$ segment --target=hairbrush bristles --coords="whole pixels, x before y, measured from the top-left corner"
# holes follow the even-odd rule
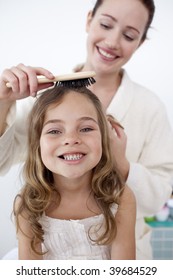
[[[89,78],[80,79],[63,81],[57,81],[55,85],[56,86],[54,87],[59,86],[74,88],[83,87],[87,87],[95,83],[96,82],[94,78],[93,77],[89,77]]]

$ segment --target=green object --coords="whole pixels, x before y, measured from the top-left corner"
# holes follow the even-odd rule
[[[143,218],[146,220],[144,221],[148,223],[149,222],[155,221],[155,216],[150,216]]]

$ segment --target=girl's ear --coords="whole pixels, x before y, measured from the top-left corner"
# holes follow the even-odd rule
[[[86,31],[88,34],[90,26],[92,19],[92,11],[91,9],[88,13],[86,23]]]

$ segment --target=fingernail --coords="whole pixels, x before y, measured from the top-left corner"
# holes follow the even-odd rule
[[[32,92],[31,95],[32,97],[36,97],[37,93],[36,92]]]
[[[55,77],[54,76],[50,71],[49,74],[51,77]]]
[[[117,125],[121,128],[124,129],[124,128],[120,123],[116,122],[115,121],[116,125]]]

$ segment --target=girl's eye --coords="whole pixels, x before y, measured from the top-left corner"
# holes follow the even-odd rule
[[[86,127],[87,128],[83,128],[79,131],[84,132],[88,132],[94,130],[92,128]]]
[[[48,134],[58,134],[62,133],[58,130],[55,129],[53,130],[48,131]]]

